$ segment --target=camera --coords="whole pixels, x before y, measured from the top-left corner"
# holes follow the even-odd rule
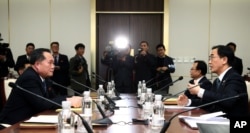
[[[8,51],[9,44],[8,43],[4,43],[0,42],[0,55],[6,55]],[[0,41],[2,41],[3,40],[1,36],[1,32],[0,34]]]

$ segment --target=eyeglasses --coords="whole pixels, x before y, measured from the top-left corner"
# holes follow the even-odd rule
[[[215,58],[221,58],[218,56],[209,56],[209,60],[213,60]]]

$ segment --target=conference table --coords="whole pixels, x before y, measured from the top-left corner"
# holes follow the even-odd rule
[[[93,126],[93,129],[94,133],[148,133],[159,132],[159,130],[157,131],[151,129],[150,125],[138,124],[133,124],[132,121],[133,118],[139,119],[141,115],[142,109],[138,108],[136,95],[130,94],[120,94],[121,100],[117,100],[115,105],[119,107],[114,113],[109,115],[109,117],[113,122],[114,124],[103,126]],[[0,133],[57,133],[57,127],[56,125],[47,127],[48,126],[36,126],[38,125],[30,126],[24,126],[23,122],[21,122],[10,126],[10,127],[0,130]],[[199,130],[192,129],[178,119],[178,117],[175,117],[172,121],[169,127],[166,132],[169,133],[199,133]],[[177,113],[185,110],[181,109],[165,109],[165,119],[167,120]],[[183,115],[194,116],[198,116],[205,113],[206,112],[201,109],[195,109],[182,114]],[[37,115],[47,114],[45,115],[54,115],[58,113],[57,111],[53,110],[47,110]],[[93,116],[93,119],[101,118],[101,117],[100,113],[96,111]]]

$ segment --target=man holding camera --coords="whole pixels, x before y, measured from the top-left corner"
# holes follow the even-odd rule
[[[88,91],[90,89],[79,84],[80,83],[89,87],[91,87],[90,79],[89,78],[88,65],[86,60],[83,55],[85,51],[85,45],[81,43],[79,43],[75,45],[75,47],[76,55],[70,59],[70,67],[69,71],[71,79],[72,79],[71,84],[71,88],[78,92],[82,94],[84,91]],[[74,94],[77,95],[79,94]]]
[[[0,42],[0,91],[1,95],[0,96],[1,100],[0,105],[0,110],[1,110],[5,102],[4,88],[4,77],[7,77],[9,73],[9,68],[13,68],[15,64],[11,50],[8,48],[9,44],[8,43],[4,43]],[[0,41],[2,41],[3,40],[1,36],[1,32],[0,34]]]

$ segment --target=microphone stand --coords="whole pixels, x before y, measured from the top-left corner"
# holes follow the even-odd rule
[[[15,88],[19,88],[19,89],[28,93],[32,95],[40,98],[55,105],[57,105],[57,106],[62,108],[63,107],[59,104],[51,100],[46,98],[34,93],[27,90],[12,82],[10,82],[9,85],[10,87]],[[73,111],[71,111],[75,114],[81,119],[82,123],[86,129],[88,133],[93,133],[92,129],[90,127],[87,122],[83,119],[84,118],[77,113],[78,112]]]
[[[159,92],[163,90],[167,87],[173,84],[178,81],[183,79],[183,77],[181,75],[179,78],[172,82],[166,85],[159,89],[154,92],[154,93]]]
[[[173,95],[169,97],[163,97],[162,101],[164,101],[168,99],[172,98],[184,92],[188,89],[190,89],[194,88],[203,84],[203,82],[199,83],[196,85],[190,88],[188,88]],[[205,80],[205,82],[206,82],[206,81]]]
[[[104,119],[94,120],[93,119],[92,123],[103,124],[113,124],[113,122],[108,118],[107,117],[102,109],[98,103],[94,100],[93,101],[96,105],[98,110],[101,114],[103,118]],[[65,87],[51,80],[52,84],[53,84],[66,89],[69,90],[73,91],[74,92],[79,95],[82,95],[80,93],[70,88]],[[112,113],[115,113],[113,112],[115,111],[111,110]]]
[[[104,95],[104,96],[108,101],[111,106],[110,107],[114,109],[119,109],[119,107],[115,107],[116,103],[109,97],[105,94]],[[80,83],[77,81],[73,79],[71,79],[72,81],[82,86],[86,87],[95,92],[98,92],[96,90],[81,83]]]
[[[167,121],[165,121],[163,126],[160,132],[161,133],[165,133],[169,126],[170,126],[172,119],[173,119],[177,116],[183,113],[199,108],[207,106],[213,104],[221,102],[232,99],[241,97],[246,96],[247,96],[247,93],[244,93],[237,95],[230,97],[229,97],[222,99],[211,102],[204,104],[198,106],[194,108],[188,109],[184,111],[178,113],[174,115]]]
[[[104,83],[102,84],[106,84],[108,82],[104,80],[101,76],[96,74],[93,72],[92,71],[93,77],[94,78],[95,78],[100,81]],[[121,100],[121,97],[119,97],[120,94],[119,93],[115,88],[114,91],[116,97],[111,98],[114,100]]]
[[[162,82],[169,79],[170,78],[165,78],[165,79],[158,81],[148,86],[149,89],[151,86],[155,86],[154,85]]]

